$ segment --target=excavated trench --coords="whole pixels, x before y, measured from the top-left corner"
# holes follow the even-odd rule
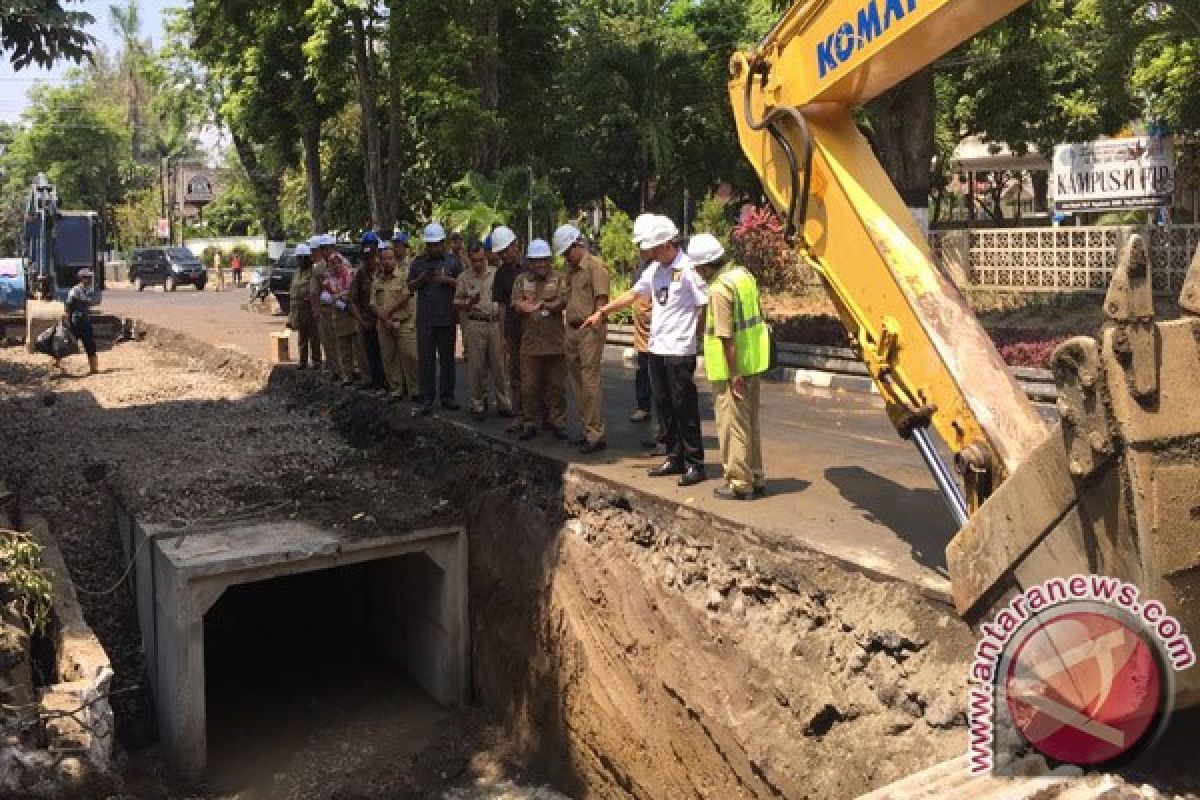
[[[372,397],[346,394],[310,375],[267,371],[258,363],[164,331],[149,330],[146,342],[125,345],[129,370],[177,370],[228,380],[209,397],[125,407],[111,397],[64,396],[59,402],[99,420],[86,446],[107,464],[101,519],[75,519],[67,507],[55,511],[69,565],[94,588],[125,563],[119,555],[104,575],[88,574],[89,560],[71,555],[84,535],[138,561],[136,591],[118,600],[118,618],[99,625],[100,640],[114,643],[117,683],[160,682],[170,665],[145,638],[201,641],[201,722],[188,729],[203,739],[212,792],[253,783],[264,797],[441,797],[445,789],[487,779],[547,784],[574,798],[850,798],[963,752],[964,676],[975,636],[946,607],[904,584],[880,581],[809,551],[779,547],[754,531],[604,480],[441,420],[412,419]],[[440,606],[463,599],[462,706],[431,684],[433,671],[413,667],[437,647],[413,630],[448,629],[439,613],[414,614],[422,603]],[[439,583],[419,542],[427,531],[460,531],[466,568],[456,596]],[[159,739],[170,754],[174,735],[163,723],[164,697],[184,695],[173,687],[156,702],[114,698],[122,741],[131,749],[148,740],[146,715],[157,708]],[[254,481],[225,470],[230,449],[255,448]],[[302,454],[276,440],[319,424],[321,447]],[[21,490],[35,504],[72,491],[69,480],[60,489]],[[169,616],[163,586],[191,603],[186,614]],[[195,477],[183,488],[155,483],[179,470]],[[129,629],[139,637],[142,663],[122,641]],[[189,420],[184,432],[159,422],[156,414]],[[278,547],[255,549],[265,527]],[[84,611],[105,614],[98,601]]]

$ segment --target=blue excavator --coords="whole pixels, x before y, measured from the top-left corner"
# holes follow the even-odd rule
[[[60,315],[68,291],[78,280],[78,272],[85,268],[92,270],[99,302],[105,286],[103,255],[105,237],[102,219],[96,211],[62,211],[56,190],[43,173],[39,173],[29,192],[20,232],[20,264],[13,258],[0,267],[0,335],[5,339],[30,341],[43,329],[52,325]],[[107,338],[98,330],[98,338]]]

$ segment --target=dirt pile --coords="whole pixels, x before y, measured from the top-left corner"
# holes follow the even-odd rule
[[[876,582],[811,555],[775,550],[746,528],[717,528],[697,513],[628,496],[526,452],[436,419],[413,419],[372,397],[343,392],[311,374],[279,373],[265,392],[258,362],[166,334],[151,334],[154,343],[123,344],[104,356],[105,374],[85,380],[50,378],[37,360],[11,350],[0,355],[0,410],[15,423],[3,472],[31,507],[49,516],[79,587],[86,614],[115,662],[117,688],[136,685],[142,673],[140,644],[112,525],[111,486],[148,522],[239,516],[296,517],[370,534],[449,520],[465,520],[470,534],[473,689],[480,711],[454,716],[438,743],[415,755],[398,756],[383,742],[351,742],[348,771],[303,769],[279,779],[279,796],[356,798],[437,797],[454,785],[487,799],[546,782],[574,797],[850,797],[956,753],[963,747],[961,678],[972,637],[960,622],[907,587]],[[130,748],[154,742],[146,695],[133,692],[114,697],[122,739]],[[131,764],[126,775],[145,771],[134,796],[163,796],[154,766]]]

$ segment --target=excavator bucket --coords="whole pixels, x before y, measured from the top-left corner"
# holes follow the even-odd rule
[[[1059,393],[1060,423],[982,506],[948,546],[947,558],[956,606],[970,621],[978,621],[1007,596],[1053,578],[1083,574],[1112,576],[1137,585],[1144,600],[1157,599],[1185,633],[1200,637],[1200,401],[1200,252],[1192,262],[1180,299],[1182,318],[1168,321],[1154,320],[1150,262],[1141,236],[1132,236],[1124,249],[1104,302],[1106,321],[1098,337],[1076,337],[1060,345],[1052,360]],[[1200,701],[1200,669],[1179,673],[1175,704],[1190,707]]]

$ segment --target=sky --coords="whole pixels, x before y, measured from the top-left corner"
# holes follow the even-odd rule
[[[6,57],[0,60],[0,121],[13,122],[18,120],[27,103],[26,95],[29,89],[39,80],[60,84],[67,70],[75,65],[71,62],[61,63],[51,70],[42,69],[32,65],[15,73]],[[98,41],[98,46],[113,52],[119,49],[119,37],[113,32],[109,19],[110,0],[84,0],[63,3],[65,9],[86,11],[94,17],[96,21],[87,29]],[[138,5],[141,18],[141,37],[151,39],[155,47],[161,43],[163,9],[170,7],[177,7],[184,4],[182,0],[139,0]]]

